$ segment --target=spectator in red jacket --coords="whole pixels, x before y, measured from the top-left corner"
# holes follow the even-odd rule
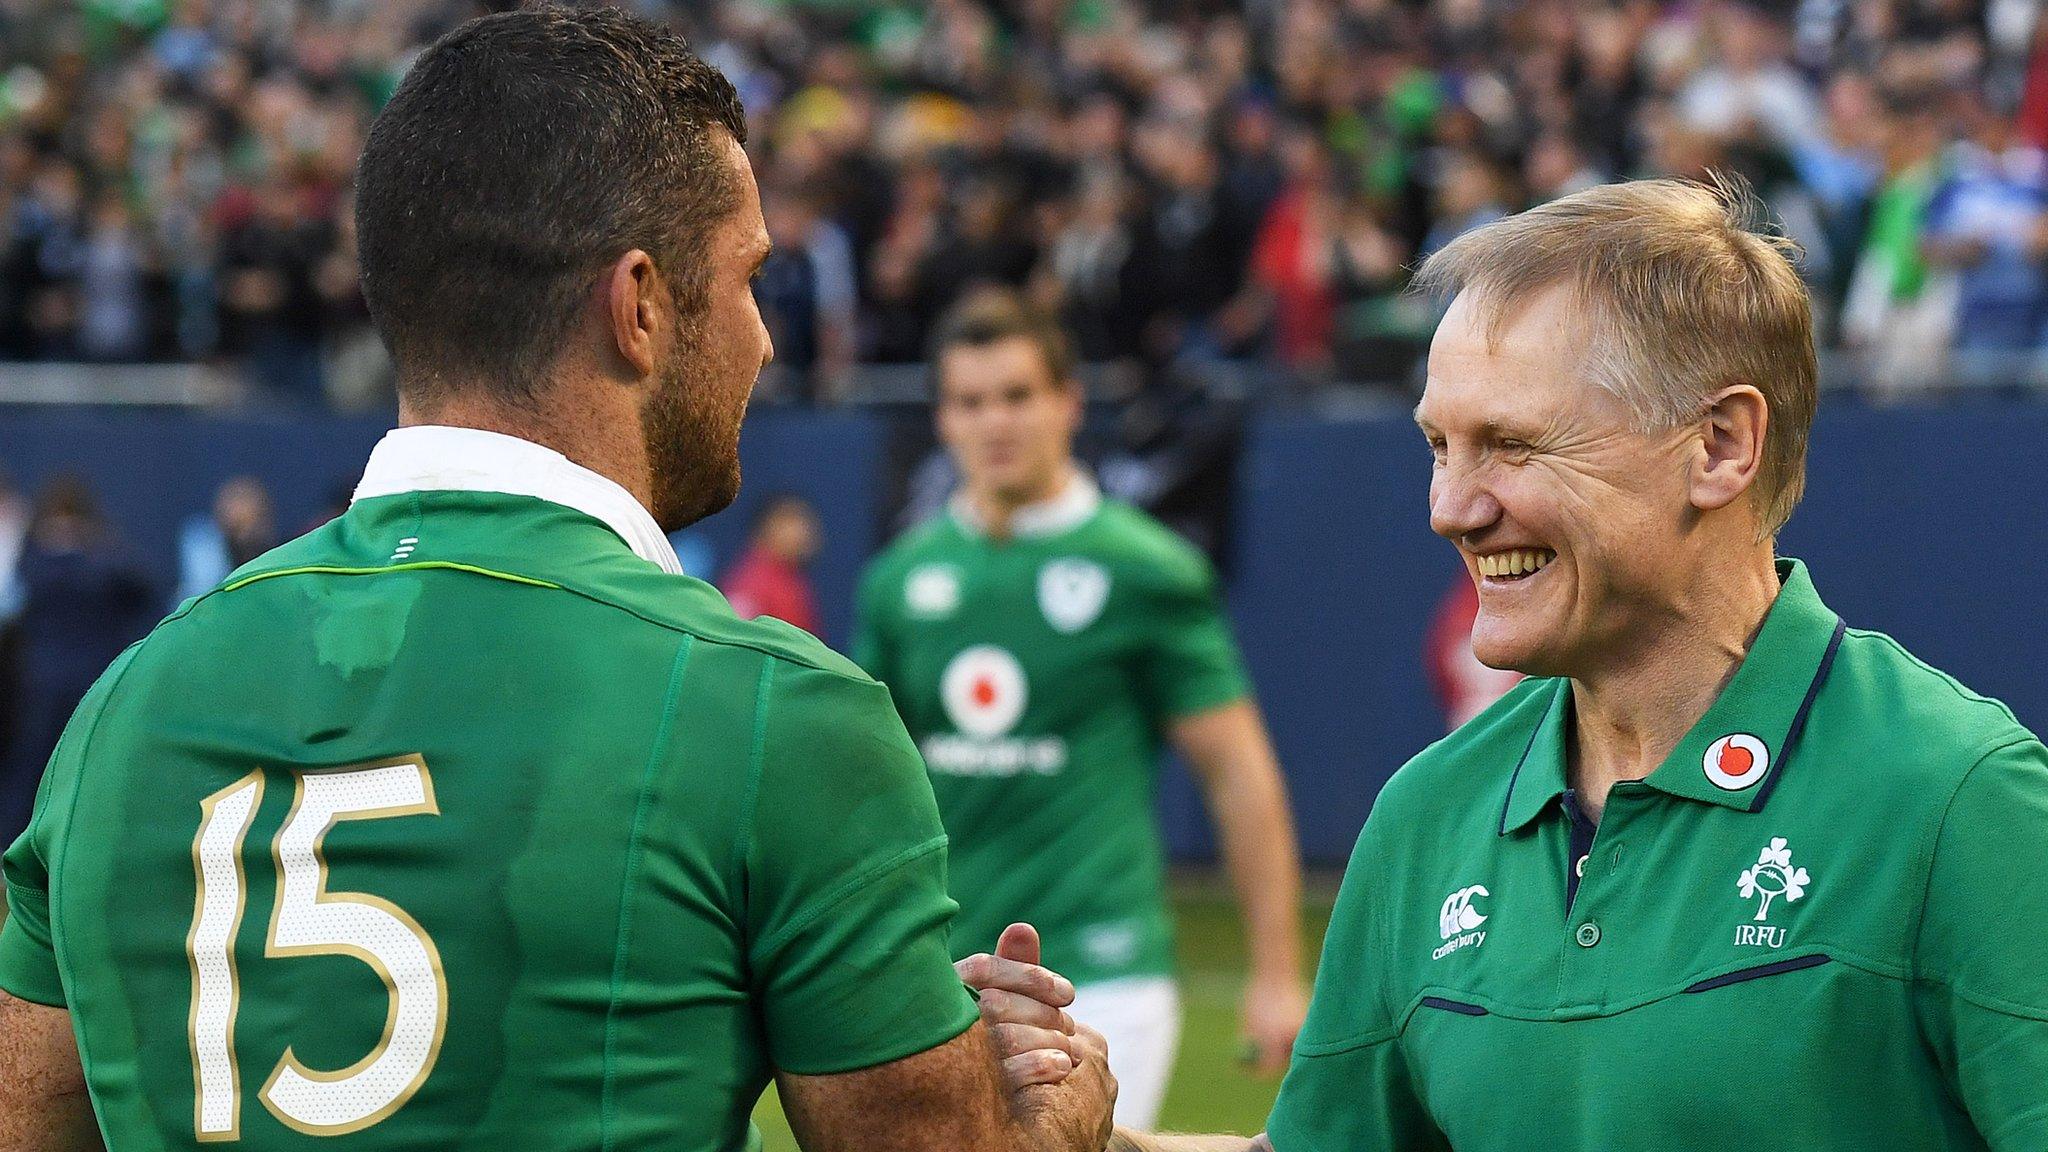
[[[721,588],[740,618],[774,617],[815,634],[819,628],[815,599],[805,568],[821,547],[821,530],[816,512],[804,498],[788,494],[771,497],[758,514],[747,550],[725,575]]]
[[[1487,667],[1477,659],[1472,650],[1472,630],[1478,607],[1478,595],[1470,579],[1461,574],[1440,602],[1425,643],[1425,667],[1431,686],[1445,717],[1447,731],[1462,726],[1511,689],[1522,677],[1518,672]]]

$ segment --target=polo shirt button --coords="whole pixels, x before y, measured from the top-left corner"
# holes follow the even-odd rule
[[[1589,921],[1579,925],[1576,934],[1576,941],[1582,947],[1591,948],[1599,943],[1601,936],[1601,931],[1596,923]]]

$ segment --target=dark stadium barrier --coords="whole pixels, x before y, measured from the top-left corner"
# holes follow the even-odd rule
[[[1231,608],[1289,775],[1307,856],[1322,863],[1341,863],[1383,779],[1443,727],[1421,673],[1427,619],[1458,567],[1450,548],[1426,529],[1427,454],[1404,416],[1339,420],[1276,412],[1257,419],[1241,469]],[[1836,403],[1815,428],[1809,496],[1784,538],[1784,551],[1811,561],[1823,596],[1853,625],[1883,630],[1975,689],[2005,699],[2026,724],[2048,727],[2048,624],[2038,567],[2048,555],[2048,406],[1987,401],[1950,407],[1866,409]],[[254,474],[272,489],[286,531],[298,531],[348,487],[385,424],[381,419],[214,417],[167,411],[0,408],[0,464],[28,489],[60,470],[84,473],[132,544],[171,584],[179,525],[208,509],[216,486],[231,475]],[[883,423],[865,412],[811,413],[768,409],[751,418],[743,447],[748,483],[739,507],[704,524],[702,534],[720,564],[736,554],[754,506],[773,492],[795,491],[819,506],[828,542],[814,574],[830,640],[843,640],[859,565],[877,542]],[[1176,856],[1206,857],[1212,844],[1192,787],[1178,770],[1168,774],[1162,802]]]
[[[251,475],[273,493],[280,529],[289,537],[310,528],[346,499],[371,448],[390,425],[389,417],[270,416],[212,416],[173,409],[0,408],[0,468],[30,493],[49,476],[68,471],[85,477],[130,546],[159,574],[166,598],[175,584],[178,532],[188,519],[209,514],[215,489],[230,476]],[[772,493],[789,492],[805,496],[820,512],[826,543],[813,571],[826,633],[834,641],[846,635],[859,568],[876,546],[878,517],[873,502],[882,441],[877,420],[865,412],[819,413],[764,409],[749,418],[743,438],[746,484],[736,507],[702,525],[697,534],[719,568],[743,548],[754,507]]]

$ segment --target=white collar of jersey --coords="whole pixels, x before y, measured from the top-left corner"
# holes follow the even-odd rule
[[[423,425],[398,428],[387,433],[372,451],[353,501],[417,491],[481,491],[533,497],[579,511],[609,526],[636,555],[674,575],[684,572],[673,548],[646,508],[622,486],[549,448],[520,438],[474,428]]]
[[[1103,498],[1099,486],[1083,469],[1076,467],[1068,482],[1058,494],[1043,501],[1016,509],[1010,518],[1010,535],[1015,538],[1044,537],[1070,530],[1086,522],[1100,508]],[[962,526],[975,533],[987,535],[986,521],[964,492],[958,492],[950,501],[950,512]]]

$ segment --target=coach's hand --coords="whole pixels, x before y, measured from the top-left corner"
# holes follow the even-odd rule
[[[977,991],[981,1015],[996,1043],[1008,1086],[1014,1092],[1027,1085],[1057,1083],[1076,1068],[1085,1054],[1077,1043],[1080,1027],[1064,1009],[1074,1001],[1074,989],[1070,982],[1040,965],[1040,939],[1031,924],[1011,924],[1002,934],[995,954],[979,953],[957,962],[956,971],[963,982]],[[1097,1034],[1093,1043],[1102,1045]]]

